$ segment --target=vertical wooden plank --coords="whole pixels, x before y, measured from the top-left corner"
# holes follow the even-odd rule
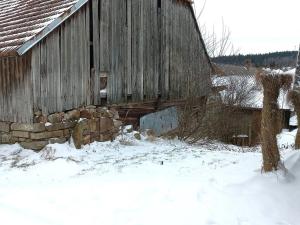
[[[111,11],[111,7],[112,1],[110,0],[101,0],[100,11],[100,71],[105,72],[109,72],[111,68],[111,49],[112,51],[111,42],[111,17],[112,19]]]
[[[143,23],[144,25],[143,12],[143,0],[132,0],[132,27],[133,31],[132,40],[132,97],[133,101],[142,101],[144,96],[144,88],[143,83],[144,77],[143,79],[144,73],[144,56],[143,52],[144,50],[143,46],[144,36],[144,28]]]
[[[33,123],[34,116],[33,115],[33,105],[34,101],[33,96],[33,87],[32,78],[31,67],[32,55],[31,51],[25,55],[28,56],[24,59],[26,59],[26,64],[25,75],[26,73],[25,81],[26,79],[25,86],[25,96],[29,96],[27,98],[28,101],[26,105],[26,111],[27,113],[25,113],[24,121],[28,123],[27,121],[29,121],[29,123]],[[19,110],[23,110],[22,104],[20,104],[21,109]],[[27,116],[25,115],[27,114]]]
[[[144,85],[143,81],[144,73],[144,59],[143,55],[144,51],[143,47],[144,43],[144,22],[143,12],[144,8],[143,6],[144,4],[144,0],[140,1],[139,13],[140,17],[140,25],[139,42],[139,46],[138,53],[139,59],[141,59],[138,65],[138,77],[140,77],[140,81],[139,85],[140,85],[139,89],[140,93],[140,99],[138,100],[144,100],[143,89],[144,91]]]
[[[61,25],[60,30],[61,34],[60,35],[60,53],[61,57],[60,59],[61,75],[60,79],[61,85],[61,101],[64,109],[66,106],[66,94],[67,90],[64,88],[66,83],[67,77],[67,60],[66,41],[66,22]]]
[[[127,0],[127,40],[127,95],[132,95],[132,0]]]
[[[120,62],[121,68],[120,66],[121,76],[119,86],[121,89],[119,102],[122,103],[126,101],[127,99],[127,59],[126,61],[128,48],[127,45],[127,30],[128,32],[127,25],[127,2],[126,0],[120,2],[122,11],[121,16],[122,14],[121,20],[119,20],[119,29],[121,29],[120,43],[121,47],[120,58]]]
[[[74,100],[70,98],[70,102],[72,103],[72,107],[78,105],[77,101],[78,97],[76,93],[76,85],[75,80],[78,82],[77,76],[78,77],[77,69],[78,63],[77,64],[78,59],[78,55],[76,49],[77,51],[78,42],[77,33],[78,35],[77,26],[77,16],[76,14],[72,17],[71,24],[71,44],[70,48],[71,52],[70,75],[71,73],[73,77],[70,77],[70,81],[71,91],[70,96],[74,96]]]
[[[91,63],[90,50],[91,52],[90,46],[90,42],[91,36],[90,38],[91,33],[90,28],[90,23],[92,23],[92,21],[90,21],[90,8],[88,4],[85,7],[85,23],[84,32],[86,35],[82,36],[85,38],[84,43],[84,59],[85,63],[84,68],[84,74],[85,80],[86,90],[84,94],[86,95],[86,104],[88,105],[92,104],[91,98],[92,99],[91,80]],[[99,45],[100,39],[96,47],[98,50],[98,59],[99,61],[97,62],[99,70],[100,72],[100,52]],[[99,9],[99,6],[97,10],[98,13]],[[100,102],[101,101],[100,99],[98,103]],[[98,32],[100,32],[99,30],[98,28]],[[99,37],[100,33],[98,33]]]
[[[116,101],[116,95],[117,95],[115,87],[115,77],[114,72],[115,74],[115,69],[116,53],[118,46],[116,46],[115,40],[116,36],[115,31],[116,24],[115,3],[116,2],[115,0],[111,0],[110,3],[111,4],[110,11],[110,18],[111,22],[110,26],[110,30],[108,39],[112,40],[111,41],[111,51],[109,56],[111,57],[111,64],[110,73],[108,78],[107,91],[107,98],[109,103],[112,103]]]
[[[93,61],[94,67],[92,71],[93,81],[93,104],[99,105],[101,104],[100,89],[100,81],[101,83],[100,76],[100,29],[99,0],[93,0],[92,3],[92,9],[91,7],[92,13],[92,23],[93,31],[92,29],[93,37]]]
[[[141,28],[142,32],[141,33],[143,36],[143,43],[140,49],[144,50],[143,51],[143,63],[142,61],[143,69],[143,97],[146,99],[150,99],[151,91],[151,69],[150,58],[153,57],[152,52],[150,49],[150,38],[151,34],[150,15],[150,7],[151,1],[142,1],[142,6],[141,18],[143,18],[143,21],[141,21]]]
[[[47,49],[45,44],[45,40],[44,39],[41,43],[40,62],[40,68],[41,86],[41,108],[43,113],[48,114],[48,108],[46,104],[47,102],[47,64]]]
[[[131,40],[132,46],[131,45],[132,51],[132,85],[131,83],[132,89],[132,100],[134,101],[138,99],[137,80],[138,80],[137,71],[137,65],[138,61],[137,52],[138,47],[137,42],[137,30],[138,18],[137,20],[138,14],[138,5],[139,1],[137,0],[133,0],[131,1],[132,11],[131,9],[132,15],[132,42]]]
[[[62,111],[61,93],[60,70],[60,49],[59,36],[59,32],[57,29],[56,31],[50,34],[47,38],[46,44],[47,52],[46,56],[47,58],[46,71],[47,77],[46,75],[47,91],[47,101],[43,104],[46,104],[50,112],[57,112]]]
[[[162,94],[162,98],[166,100],[169,99],[169,90],[170,60],[170,37],[171,39],[170,30],[170,21],[171,23],[170,14],[171,14],[170,10],[170,4],[171,4],[170,0],[164,0],[166,1],[161,1],[162,24],[162,38],[161,42],[162,46],[161,48],[162,54],[162,65],[161,70],[162,68],[161,77],[161,82],[162,88],[161,86]]]
[[[60,52],[60,31],[59,29],[52,33],[53,41],[53,46],[51,51],[53,52],[52,54],[53,60],[53,64],[52,66],[54,67],[53,71],[53,75],[55,79],[55,83],[52,90],[51,91],[55,97],[54,101],[56,102],[56,111],[59,112],[63,111],[63,103],[61,98],[62,94],[61,80],[61,70],[60,57],[61,59]]]
[[[33,88],[32,86],[33,92],[34,104],[33,108],[35,112],[39,110],[41,110],[41,97],[40,99],[41,91],[41,87],[40,68],[40,44],[38,44],[32,51],[32,61],[31,65],[32,71],[32,80]]]
[[[159,67],[160,61],[159,62],[160,56],[160,47],[159,43],[160,41],[159,34],[160,36],[158,25],[159,27],[159,14],[160,12],[158,8],[158,1],[151,1],[152,5],[151,9],[152,13],[151,12],[151,17],[153,21],[153,32],[152,39],[153,49],[155,57],[153,57],[153,66],[154,70],[153,75],[154,76],[153,81],[154,85],[153,83],[153,97],[156,98],[158,97],[159,93],[159,71],[160,65]]]
[[[174,11],[175,9],[175,4],[172,3],[172,1],[169,1],[169,9],[168,9],[170,13],[169,22],[170,35],[169,36],[170,41],[169,45],[170,51],[169,59],[170,57],[169,63],[170,73],[170,77],[172,76],[172,80],[171,78],[169,78],[169,96],[171,99],[175,99],[175,90],[174,85],[176,82],[177,74],[175,70],[176,61],[175,63],[176,57],[175,59],[174,55],[176,48],[175,42],[176,36],[173,35],[177,35],[175,30],[174,29],[177,22],[177,18],[173,16],[176,15]]]
[[[71,32],[70,27],[71,29],[71,23],[70,21],[66,21],[61,27],[61,62],[60,60],[61,68],[61,85],[62,101],[64,108],[64,110],[72,108],[71,103],[72,103],[70,98],[69,97],[71,94],[72,87],[70,77],[71,57]]]
[[[79,96],[80,101],[79,104],[82,105],[86,105],[86,103],[85,98],[86,100],[85,91],[85,84],[86,78],[84,77],[89,75],[84,74],[84,57],[85,57],[83,53],[84,53],[84,38],[85,34],[84,33],[85,29],[84,25],[85,16],[84,12],[84,8],[81,8],[78,12],[78,28],[80,36],[79,34],[78,37],[78,47],[77,45],[78,51],[78,56],[79,62],[78,67],[79,65],[78,72],[78,78],[79,84],[78,82],[77,90],[80,94],[80,98]]]
[[[144,62],[143,61],[144,69],[143,67],[144,83],[144,96],[148,99],[155,99],[157,96],[157,72],[157,65],[156,60],[158,56],[159,52],[157,46],[158,39],[158,35],[156,31],[157,27],[157,1],[143,1],[143,34]]]
[[[127,35],[126,28],[126,16],[127,12],[126,5],[126,1],[111,0],[111,47],[112,45],[111,54],[111,72],[108,78],[108,103],[117,103],[124,102],[126,93],[126,84],[125,80],[126,76],[126,67],[127,63],[126,58],[127,54],[126,47],[127,42],[126,33]]]

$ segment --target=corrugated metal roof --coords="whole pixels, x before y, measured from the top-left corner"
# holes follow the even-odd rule
[[[41,32],[56,19],[66,12],[80,0],[1,0],[0,3],[0,56],[12,55],[16,55],[18,50],[23,44],[32,39]]]

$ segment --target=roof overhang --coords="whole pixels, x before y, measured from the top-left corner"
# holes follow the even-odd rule
[[[75,13],[84,5],[90,0],[80,0],[68,10],[62,14],[62,15],[57,18],[47,26],[38,34],[28,41],[23,44],[17,51],[18,55],[22,56],[23,55],[27,52],[33,47],[37,44],[49,34]]]

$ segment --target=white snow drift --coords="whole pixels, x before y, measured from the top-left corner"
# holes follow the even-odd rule
[[[300,153],[292,150],[291,144],[294,140],[295,133],[284,132],[279,138],[279,143],[287,171],[267,174],[261,174],[261,155],[259,148],[251,149],[242,149],[237,147],[218,144],[213,144],[205,146],[190,146],[175,140],[170,141],[161,139],[149,140],[145,137],[140,141],[134,140],[131,134],[126,135],[111,143],[95,143],[79,151],[74,149],[71,144],[57,145],[51,145],[41,152],[36,153],[22,149],[19,145],[8,145],[0,146],[0,223],[7,225],[74,225],[78,224],[91,225],[203,225],[300,225]]]

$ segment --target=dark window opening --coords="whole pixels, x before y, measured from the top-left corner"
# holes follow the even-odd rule
[[[108,77],[108,72],[100,72],[100,91],[101,105],[103,106],[107,105],[107,93]]]
[[[106,72],[101,72],[100,75],[100,90],[105,90],[107,87],[108,73]]]
[[[161,0],[157,0],[157,6],[160,10],[161,8]]]

